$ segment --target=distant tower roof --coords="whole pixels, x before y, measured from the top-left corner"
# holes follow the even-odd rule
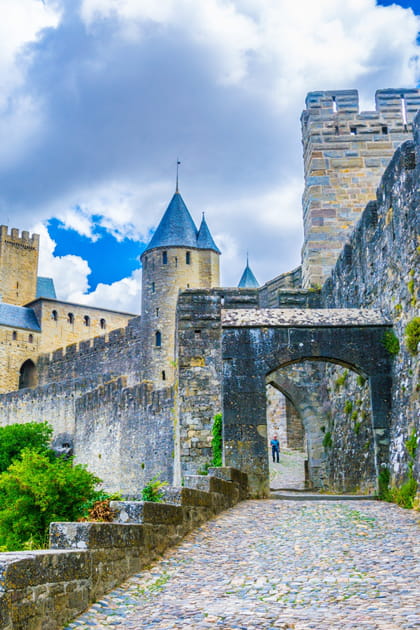
[[[203,213],[201,224],[198,232],[197,241],[197,247],[201,249],[207,249],[212,250],[220,254],[221,253],[219,249],[216,245],[211,235],[210,231],[208,227]]]
[[[41,298],[49,298],[56,299],[56,294],[53,280],[52,278],[40,277],[38,275],[37,282],[36,299]]]
[[[249,266],[248,257],[247,258],[247,263],[238,285],[238,288],[257,288],[260,286],[253,273]]]
[[[182,247],[204,249],[210,249],[218,253],[221,253],[214,242],[204,218],[198,232],[194,222],[178,190],[177,190],[173,196],[151,240],[144,251],[146,252],[154,248],[169,247]]]

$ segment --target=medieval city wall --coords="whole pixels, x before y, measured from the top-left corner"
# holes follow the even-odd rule
[[[155,476],[172,484],[174,467],[173,412],[174,401],[172,388],[153,390],[152,383],[144,383],[127,388],[125,378],[119,378],[112,382],[104,384],[80,397],[75,402],[74,450],[77,462],[84,464],[102,480],[105,489],[109,492],[120,492],[126,497],[139,497],[142,487]]]
[[[394,353],[392,371],[392,406],[390,440],[390,456],[391,472],[394,480],[400,484],[407,472],[407,456],[406,441],[414,428],[420,436],[419,366],[418,357],[408,351],[405,338],[405,328],[408,322],[419,316],[420,234],[419,196],[418,183],[420,175],[420,115],[414,122],[414,142],[406,142],[395,154],[378,188],[377,200],[368,204],[358,224],[345,245],[330,277],[324,285],[322,292],[323,302],[326,307],[346,308],[351,307],[372,307],[380,310],[393,321],[394,331],[399,343],[399,350],[391,347],[390,340],[384,342]],[[331,465],[340,467],[331,451]],[[362,399],[354,388],[352,400]],[[420,479],[418,459],[414,474]],[[336,375],[330,374],[330,380],[341,376],[338,371]]]
[[[43,385],[52,382],[58,382],[87,375],[94,376],[101,376],[103,380],[111,380],[123,375],[127,376],[129,385],[141,381],[142,351],[142,337],[140,321],[140,317],[131,319],[125,328],[113,330],[107,335],[97,337],[61,348],[49,354],[41,355],[37,364],[39,385]]]

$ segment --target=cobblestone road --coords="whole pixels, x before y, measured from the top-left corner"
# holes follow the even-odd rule
[[[388,504],[371,501],[339,502],[281,501],[246,501],[219,516],[188,536],[179,547],[169,552],[150,570],[131,578],[67,627],[87,630],[107,628],[167,630],[171,629],[194,630],[214,629],[233,630],[287,629],[346,630],[400,630],[420,627],[420,514]]]

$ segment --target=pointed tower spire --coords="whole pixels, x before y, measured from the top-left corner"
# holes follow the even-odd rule
[[[201,224],[198,232],[197,239],[197,248],[202,249],[212,250],[219,254],[221,253],[219,249],[216,245],[212,237],[209,229],[206,222],[204,213],[203,211]]]
[[[260,286],[253,273],[249,265],[249,260],[248,253],[247,251],[246,260],[246,266],[239,282],[238,288],[257,288]]]
[[[151,240],[145,250],[145,252],[158,247],[167,247],[174,246],[197,248],[197,230],[194,222],[184,202],[180,193],[176,191],[155,232]]]
[[[177,159],[176,177],[176,193],[179,193],[179,166],[181,163],[178,157]]]

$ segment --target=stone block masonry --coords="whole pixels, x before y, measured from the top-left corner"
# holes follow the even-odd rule
[[[305,288],[322,284],[326,279],[334,266],[340,252],[368,202],[375,198],[376,188],[396,148],[411,137],[413,119],[420,106],[420,90],[412,89],[380,90],[376,92],[376,110],[372,112],[359,112],[358,93],[354,90],[310,92],[306,100],[306,109],[301,116],[304,159],[305,187],[303,198],[304,242],[302,253],[302,281]]]
[[[417,356],[408,351],[405,340],[405,328],[408,322],[419,315],[420,259],[420,223],[418,182],[420,177],[420,115],[418,114],[413,124],[414,142],[407,141],[398,149],[385,173],[378,190],[377,199],[368,204],[329,278],[323,286],[322,293],[323,305],[328,308],[366,307],[379,310],[393,322],[393,330],[399,342],[399,348],[392,358],[392,406],[390,436],[390,465],[393,482],[401,483],[406,479],[408,455],[405,444],[409,435],[414,428],[420,437],[420,403],[419,394],[420,364]],[[414,472],[415,478],[420,481],[420,450],[418,447]],[[361,398],[355,390],[354,399]]]
[[[20,234],[18,229],[12,228],[9,235],[7,226],[3,225],[0,228],[0,293],[4,301],[10,304],[24,305],[34,299],[36,294],[39,247],[39,235],[35,234],[31,236],[26,230]]]
[[[123,522],[103,523],[52,523],[50,529],[50,550],[7,553],[0,554],[0,630],[58,630],[104,594],[129,576],[140,571],[156,559],[167,548],[180,542],[187,533],[221,511],[237,503],[239,499],[247,496],[247,477],[238,471],[226,469],[213,469],[216,477],[209,477],[209,492],[188,487],[190,480],[186,477],[184,487],[167,489],[167,503],[127,502],[115,504],[119,515],[130,513],[130,518],[122,517]],[[194,478],[190,484],[196,485]]]

